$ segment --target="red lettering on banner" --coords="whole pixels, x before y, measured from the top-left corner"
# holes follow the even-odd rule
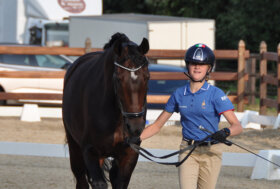
[[[82,0],[58,0],[59,5],[65,10],[71,13],[80,13],[84,11],[86,6],[85,2]]]

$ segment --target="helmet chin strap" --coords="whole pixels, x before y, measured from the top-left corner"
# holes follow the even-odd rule
[[[208,74],[209,76],[209,72],[207,72],[205,76],[200,80],[195,80],[190,76],[188,72],[184,72],[185,75],[189,78],[190,78],[191,81],[196,82],[203,82],[207,76]]]
[[[185,75],[189,78],[190,78],[191,81],[196,82],[203,82],[210,73],[212,71],[212,67],[210,67],[207,72],[205,76],[200,80],[194,80],[190,75],[187,69],[187,72],[184,72]]]

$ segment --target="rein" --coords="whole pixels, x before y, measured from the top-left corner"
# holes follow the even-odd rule
[[[159,164],[170,165],[174,165],[177,167],[181,165],[184,161],[188,159],[188,158],[195,149],[195,148],[201,144],[213,135],[214,133],[206,129],[202,126],[200,126],[199,129],[207,132],[211,134],[209,135],[199,142],[177,151],[164,156],[156,156],[152,154],[146,150],[142,148],[138,145],[131,143],[129,143],[130,146],[133,150],[147,159],[151,161]],[[182,160],[178,162],[159,162],[152,159],[150,157],[161,159],[165,159],[173,156],[179,154],[181,154],[189,149],[190,151],[183,160]],[[232,144],[248,152],[264,160],[280,168],[280,165],[268,159],[253,152],[252,151],[245,148],[240,145],[228,140],[226,140],[223,143],[229,146],[233,145]],[[144,153],[140,152],[143,151]],[[146,155],[144,154],[145,152],[146,154]]]
[[[162,156],[156,156],[149,152],[145,149],[136,144],[132,143],[129,143],[129,146],[136,152],[145,158],[151,161],[159,164],[168,165],[174,165],[177,167],[179,167],[182,163],[188,159],[188,158],[196,148],[196,147],[205,142],[208,138],[212,137],[212,135],[209,135],[202,140],[197,143],[195,143],[184,148],[169,154]],[[175,156],[175,155],[184,153],[184,152],[188,150],[190,150],[190,151],[186,156],[185,158],[180,161],[176,162],[162,162],[156,161],[150,158],[152,158],[165,159],[170,157]]]

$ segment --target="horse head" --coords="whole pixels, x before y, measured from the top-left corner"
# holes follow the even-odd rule
[[[113,76],[115,91],[119,104],[120,110],[125,121],[125,130],[127,131],[128,137],[132,137],[139,136],[143,130],[145,126],[146,118],[146,98],[148,87],[148,81],[150,76],[148,69],[148,61],[145,55],[149,49],[149,45],[148,40],[144,38],[139,46],[130,40],[122,34],[120,38],[116,40],[113,46],[115,57],[114,63],[115,67]]]

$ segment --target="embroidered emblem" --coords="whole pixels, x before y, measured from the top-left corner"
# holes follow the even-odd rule
[[[195,52],[194,53],[193,58],[194,60],[203,61],[203,52],[201,48],[197,48]]]
[[[227,96],[225,95],[226,96],[222,96],[221,99],[223,101],[227,100]]]
[[[207,108],[205,107],[206,105],[205,100],[204,100],[201,105],[202,109],[203,109]]]

